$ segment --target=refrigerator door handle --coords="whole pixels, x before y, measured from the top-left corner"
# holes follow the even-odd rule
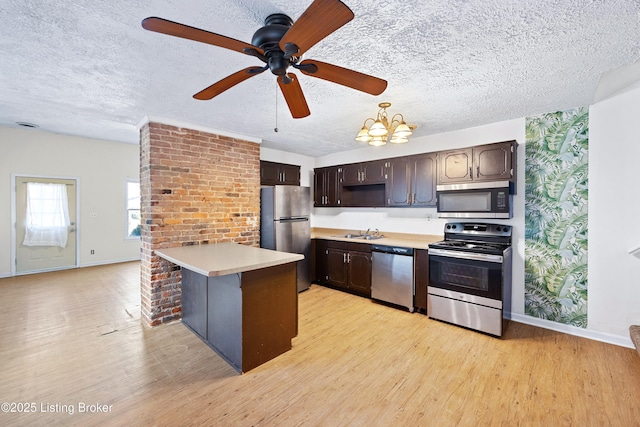
[[[294,222],[309,221],[309,218],[307,217],[288,217],[284,218],[281,218],[275,221],[286,222]]]

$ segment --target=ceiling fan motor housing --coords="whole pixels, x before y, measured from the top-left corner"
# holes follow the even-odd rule
[[[284,57],[284,52],[279,48],[279,43],[283,36],[292,27],[293,21],[288,15],[278,13],[270,15],[265,19],[265,26],[257,30],[253,35],[251,44],[260,48],[263,50],[270,70],[274,75],[284,76],[288,67],[292,62]]]

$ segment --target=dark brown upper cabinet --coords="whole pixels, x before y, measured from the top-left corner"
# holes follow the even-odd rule
[[[374,161],[351,164],[342,165],[342,185],[360,185],[385,183],[385,160],[378,160]]]
[[[300,186],[300,166],[266,161],[260,161],[261,185],[289,185]]]
[[[314,169],[314,207],[337,207],[341,206],[341,189],[340,176],[342,171],[340,167],[336,166],[327,167]]]
[[[515,195],[516,181],[516,156],[517,142],[513,140],[467,148],[428,153],[315,169],[314,184],[314,206],[319,207],[432,207],[436,205],[436,184],[454,184],[497,181],[509,181],[511,190]]]
[[[517,141],[506,141],[498,143],[490,144],[467,148],[438,152],[438,184],[451,184],[490,181],[514,181],[516,176],[515,162]]]
[[[425,154],[388,159],[387,166],[386,205],[399,207],[404,206],[424,207],[429,206],[435,206],[436,202],[436,172],[437,158],[436,153],[429,153]]]

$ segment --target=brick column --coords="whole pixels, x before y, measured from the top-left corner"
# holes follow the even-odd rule
[[[181,317],[181,275],[180,268],[156,256],[154,250],[164,248],[222,242],[235,242],[253,246],[259,246],[260,182],[259,145],[255,143],[193,130],[156,123],[149,123],[140,130],[141,240],[141,316],[152,327]]]

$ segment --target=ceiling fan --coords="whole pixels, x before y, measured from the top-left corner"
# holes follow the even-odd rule
[[[265,20],[265,25],[254,33],[251,44],[211,32],[156,17],[150,17],[142,20],[142,27],[147,30],[205,43],[239,52],[260,59],[266,65],[245,68],[232,74],[197,93],[193,97],[200,100],[209,100],[236,85],[267,70],[278,76],[277,81],[293,117],[300,118],[308,116],[310,112],[296,74],[286,71],[291,67],[299,70],[304,74],[332,82],[374,95],[382,93],[387,88],[387,81],[348,69],[312,59],[301,60],[301,56],[314,45],[353,19],[355,14],[340,0],[314,0],[295,23],[289,16],[280,13],[269,15]]]

